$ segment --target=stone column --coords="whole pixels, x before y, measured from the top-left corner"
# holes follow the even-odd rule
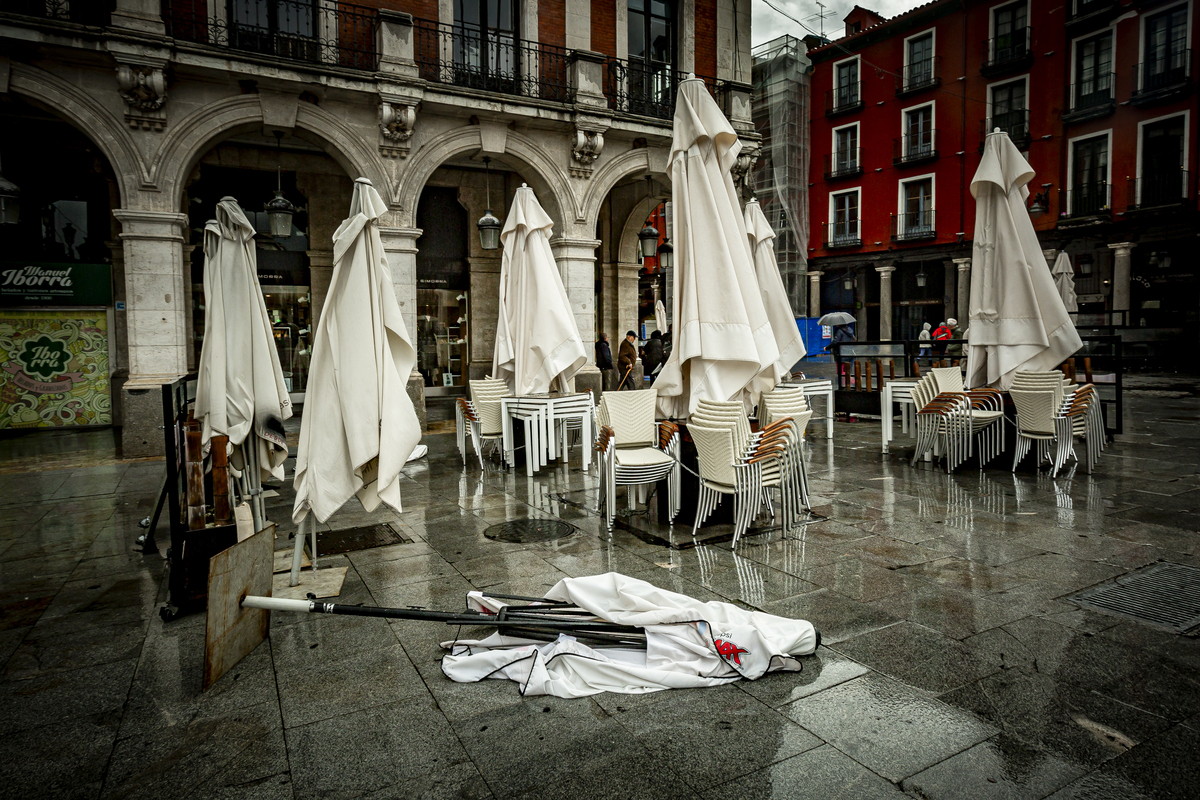
[[[896,266],[881,266],[875,268],[880,276],[880,301],[879,324],[880,328],[879,339],[883,341],[890,341],[892,337],[892,273],[896,271]]]
[[[944,281],[943,300],[945,319],[958,317],[960,306],[957,301],[957,273],[953,261],[945,261],[944,265]],[[966,326],[965,320],[960,320],[960,325],[965,328]]]
[[[306,252],[309,259],[310,279],[310,311],[311,317],[309,342],[313,341],[323,308],[331,283],[333,267],[333,252],[329,250],[310,250]],[[410,328],[409,335],[415,337],[416,331]]]
[[[599,398],[602,390],[600,372],[595,363],[595,351],[591,344],[594,340],[596,323],[595,308],[595,267],[596,249],[602,242],[592,239],[557,237],[550,242],[575,318],[577,328],[585,346],[588,361],[575,375],[575,389],[579,391],[592,390],[595,397]]]
[[[1131,267],[1131,252],[1137,243],[1129,242],[1122,242],[1107,245],[1113,252],[1112,304],[1110,309],[1114,312],[1130,312]],[[1124,324],[1128,324],[1128,319],[1124,319]]]
[[[618,263],[617,268],[617,303],[616,330],[610,334],[616,340],[623,338],[628,330],[637,330],[638,315],[639,282],[640,264]],[[614,350],[614,359],[616,354]]]
[[[957,312],[961,315],[959,319],[960,325],[965,329],[969,328],[970,322],[970,280],[971,258],[952,259],[958,270],[957,295]]]
[[[126,309],[124,315],[129,377],[122,390],[122,456],[128,458],[160,455],[163,451],[161,384],[177,379],[188,371],[187,342],[191,308],[187,307],[183,257],[184,235],[189,219],[185,214],[116,208],[113,213],[123,228],[119,236],[123,246]]]
[[[821,279],[824,272],[819,271],[808,271],[807,274],[809,281],[809,295],[808,316],[811,318],[819,318],[821,315],[820,305],[821,293]]]
[[[390,271],[396,297],[409,337],[415,348],[417,344],[416,259],[417,252],[416,241],[424,231],[420,229],[408,228],[379,227],[379,231]],[[414,368],[409,377],[407,388],[423,430],[427,430],[427,420],[423,376]]]

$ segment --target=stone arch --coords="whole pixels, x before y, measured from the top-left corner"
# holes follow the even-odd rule
[[[607,162],[594,173],[583,199],[581,221],[593,230],[601,208],[609,193],[622,180],[630,176],[649,171],[651,167],[650,151],[646,148],[639,148],[624,152]]]
[[[567,179],[544,150],[530,139],[516,132],[507,131],[505,142],[505,153],[496,158],[520,170],[537,193],[547,212],[555,222],[561,233],[565,233],[566,226],[579,220],[579,210]],[[416,209],[420,196],[433,172],[454,156],[479,150],[483,147],[481,126],[468,125],[449,130],[436,136],[413,153],[408,162],[408,168],[398,182],[394,193],[398,207],[399,227],[411,228],[415,225]]]
[[[671,200],[671,194],[661,191],[648,196],[644,193],[635,201],[624,222],[619,228],[620,232],[616,252],[621,263],[633,263],[637,261],[637,249],[639,245],[638,235],[642,228],[649,211],[664,201]]]
[[[11,66],[9,89],[24,96],[29,101],[69,123],[100,148],[117,177],[121,205],[128,205],[139,190],[149,183],[146,166],[128,131],[95,98],[48,72],[28,65],[14,62]]]
[[[222,140],[238,133],[258,129],[264,121],[259,95],[241,95],[223,99],[199,109],[172,127],[150,165],[150,176],[162,191],[169,209],[179,208],[190,171],[204,154]],[[359,136],[335,115],[309,103],[298,103],[295,130],[318,145],[345,170],[351,178],[368,177],[388,203],[392,191],[379,157],[365,146]]]

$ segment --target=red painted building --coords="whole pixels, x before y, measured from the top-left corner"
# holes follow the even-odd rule
[[[1197,119],[1197,32],[1193,0],[1060,0],[1032,1],[935,0],[888,21],[858,6],[846,17],[847,35],[831,43],[809,38],[812,94],[809,264],[811,288],[820,285],[821,310],[860,310],[860,338],[915,338],[922,324],[959,316],[965,327],[975,204],[969,190],[987,130],[1006,129],[1038,173],[1029,188],[1036,229],[1046,250],[1066,250],[1075,262],[1081,325],[1128,325],[1127,338],[1195,338],[1200,302],[1196,275]]]

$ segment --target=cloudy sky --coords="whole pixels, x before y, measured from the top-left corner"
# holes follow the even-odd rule
[[[839,38],[844,30],[843,18],[856,4],[873,10],[886,17],[891,17],[922,4],[928,0],[864,0],[857,3],[852,0],[824,0],[826,16],[824,22],[825,35],[830,38]],[[803,28],[768,6],[765,0],[752,0],[752,38],[755,45],[785,34],[801,37],[808,33]],[[821,31],[821,20],[815,17],[821,10],[813,0],[771,0],[771,3],[802,22],[814,31]]]

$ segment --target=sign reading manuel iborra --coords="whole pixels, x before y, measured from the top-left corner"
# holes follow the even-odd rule
[[[112,294],[109,264],[49,263],[9,262],[0,260],[0,306],[107,306],[112,304]]]

